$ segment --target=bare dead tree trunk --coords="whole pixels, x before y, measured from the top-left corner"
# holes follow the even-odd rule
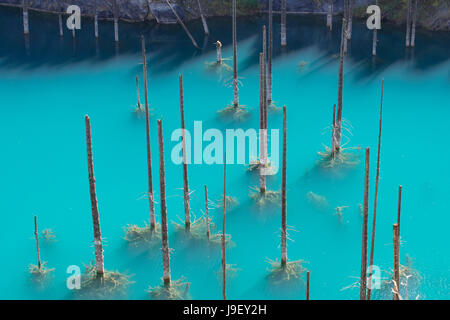
[[[341,42],[340,55],[339,77],[338,86],[338,106],[336,118],[335,135],[336,139],[335,148],[332,152],[332,156],[335,156],[340,150],[341,139],[342,123],[343,96],[343,81],[344,59],[344,47],[346,39],[345,33],[346,27],[346,20],[344,17],[342,24]]]
[[[236,27],[237,29],[236,22],[236,0],[233,0],[232,5],[232,24],[233,52],[233,80],[234,102],[234,107],[237,108],[239,107],[238,81],[237,60],[237,38]]]
[[[119,10],[117,2],[117,0],[113,0],[113,11],[114,29],[114,36],[115,42],[119,42],[119,29],[118,22]]]
[[[398,192],[398,208],[397,221],[399,233],[400,236],[400,228],[401,222],[400,224],[401,216],[401,209],[402,191],[402,187],[400,184]]]
[[[209,31],[205,16],[204,16],[201,5],[200,0],[197,0],[197,2],[199,9],[200,14],[203,26],[206,37],[207,36],[209,35]]]
[[[59,29],[59,33],[60,37],[63,37],[64,33],[63,32],[63,26],[62,17],[62,13],[59,13],[58,15]]]
[[[367,273],[367,253],[368,231],[368,212],[369,190],[369,171],[370,153],[370,149],[366,147],[365,164],[365,173],[364,196],[363,218],[362,239],[361,269],[360,290],[360,300],[366,300],[366,295]]]
[[[226,234],[225,230],[226,212],[226,153],[225,151],[224,160],[224,185],[223,206],[223,218],[222,235],[221,239],[222,259],[221,258],[222,265],[222,290],[223,300],[226,300],[226,244],[225,240]]]
[[[349,0],[348,15],[348,40],[351,40],[352,36],[352,30],[353,18],[353,14],[354,0]]]
[[[185,228],[187,232],[190,228],[190,210],[189,187],[188,180],[187,157],[186,143],[185,130],[184,107],[183,82],[183,78],[181,73],[179,76],[180,104],[181,123],[182,135],[182,146],[183,168],[183,172],[184,194],[185,221]]]
[[[400,234],[399,225],[400,224],[396,223],[393,226],[393,281],[395,282],[394,287],[397,286],[397,290],[394,290],[394,294],[393,299],[395,300],[399,300],[400,282],[400,273],[399,269],[400,265],[399,259],[400,253],[399,254],[400,244]]]
[[[407,27],[406,34],[406,47],[409,47],[410,45],[410,38],[411,20],[411,0],[408,0],[407,16],[406,27]]]
[[[209,240],[210,237],[209,218],[209,213],[208,198],[207,191],[207,187],[206,185],[204,186],[205,190],[205,204],[206,222],[206,235]]]
[[[307,271],[307,279],[306,294],[306,300],[310,300],[310,271]]]
[[[372,269],[374,258],[375,232],[376,228],[377,204],[378,191],[379,181],[380,159],[381,143],[382,118],[383,99],[384,79],[382,81],[381,93],[380,114],[379,127],[378,144],[377,157],[376,180],[375,185],[374,206],[374,210],[372,226],[371,248],[370,255],[370,262],[369,267],[370,265],[369,282],[371,285],[372,281],[372,277],[373,271]],[[367,295],[367,300],[370,300],[371,296],[371,287],[369,285]]]
[[[40,271],[41,267],[40,251],[39,246],[39,238],[37,228],[37,218],[35,215],[34,218],[35,230],[34,232],[36,240],[37,253],[38,263],[38,268]]]
[[[165,0],[168,5],[175,16],[178,22],[182,27],[190,39],[195,48],[200,49],[200,48],[191,34],[179,16],[173,7],[168,0]]]
[[[349,10],[348,12],[349,5],[348,0],[344,0],[344,17],[346,21],[346,27],[344,30],[344,54],[346,54],[348,50],[348,21]]]
[[[336,146],[336,104],[334,104],[333,107],[333,112],[332,129],[332,150],[335,150]]]
[[[332,22],[333,6],[333,2],[332,0],[328,0],[328,5],[327,22],[327,27],[331,32],[332,28]]]
[[[28,0],[22,0],[23,14],[23,20],[24,34],[27,35],[29,34],[29,23],[28,6]]]
[[[287,45],[286,26],[286,0],[281,0],[281,46],[284,47]]]
[[[104,263],[102,242],[98,208],[94,174],[93,161],[92,145],[91,132],[90,119],[88,115],[85,116],[86,136],[87,153],[88,167],[89,179],[90,195],[92,215],[93,222],[94,236],[94,241],[96,264],[96,271],[98,277],[103,277],[104,271]]]
[[[150,137],[149,114],[148,92],[147,83],[147,65],[145,44],[145,40],[144,36],[141,36],[142,48],[143,70],[144,83],[145,103],[146,130],[146,144],[147,158],[148,180],[148,195],[149,199],[150,219],[150,226],[151,230],[155,230],[156,224],[154,204],[154,195],[153,188],[152,169],[151,150]]]
[[[97,4],[97,0],[95,0],[94,3],[94,31],[95,37],[97,40],[99,36],[98,31],[98,19]]]
[[[136,76],[136,81],[137,97],[137,104],[139,109],[141,109],[140,97],[139,90],[139,78],[137,74]]]
[[[260,164],[259,172],[260,170],[260,194],[264,194],[266,190],[266,176],[262,173],[264,173],[264,167],[265,142],[264,140],[265,136],[264,131],[265,127],[265,117],[264,112],[265,114],[264,103],[264,82],[263,77],[264,77],[263,73],[264,67],[263,68],[264,62],[264,54],[260,52],[260,158],[259,156],[260,161],[259,166]]]
[[[165,286],[168,287],[171,285],[170,258],[169,240],[168,235],[167,214],[166,197],[165,174],[164,151],[163,139],[163,135],[162,118],[159,120],[157,120],[158,129],[159,151],[160,178],[160,186],[161,208],[161,227],[162,245],[163,267],[163,281]]]
[[[375,27],[373,30],[373,38],[372,51],[372,55],[375,56],[377,55],[377,41],[378,43],[377,34],[377,30]],[[378,5],[379,1],[377,0],[376,1],[376,5]]]
[[[222,62],[222,45],[220,41],[216,41],[216,56],[217,54],[216,62],[219,64],[223,63]]]
[[[269,0],[269,37],[268,41],[269,41],[268,47],[269,45],[268,52],[268,95],[267,100],[269,105],[272,104],[272,65],[273,43],[273,0]]]
[[[281,201],[282,201],[281,216],[281,266],[285,268],[287,261],[287,217],[286,219],[287,211],[287,201],[286,178],[286,174],[287,158],[286,160],[287,152],[287,143],[286,110],[286,106],[283,106],[283,147],[282,180],[282,188]]]
[[[418,0],[415,0],[413,12],[412,22],[412,26],[411,43],[411,47],[415,47],[416,29],[417,16],[417,12]]]

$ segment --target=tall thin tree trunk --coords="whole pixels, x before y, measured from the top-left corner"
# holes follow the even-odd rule
[[[348,1],[350,0],[344,0],[344,12],[343,14],[346,21],[346,27],[344,30],[344,54],[346,54],[348,50],[348,17],[349,13],[348,10],[349,6]]]
[[[281,266],[285,268],[287,261],[287,216],[286,218],[287,212],[287,201],[286,178],[286,174],[287,158],[286,160],[287,152],[287,140],[286,106],[283,106],[283,147],[282,180],[282,188],[281,201],[282,201],[281,210]]]
[[[221,261],[222,265],[222,290],[223,300],[226,300],[226,243],[225,239],[226,235],[225,231],[226,211],[226,153],[225,151],[224,160],[224,185],[223,206],[223,219],[222,234],[221,241],[222,257]]]
[[[113,11],[114,29],[114,36],[115,42],[119,42],[119,30],[118,21],[119,11],[117,1],[119,0],[113,0]]]
[[[306,300],[310,300],[310,271],[307,271],[307,279],[306,294]]]
[[[62,17],[62,13],[59,13],[58,15],[59,29],[59,33],[60,37],[63,37],[64,33],[63,32],[63,26]]]
[[[395,300],[399,300],[400,286],[400,269],[399,271],[400,263],[399,259],[400,253],[399,254],[400,246],[400,232],[399,225],[400,224],[396,223],[393,226],[393,281],[394,281],[397,288],[396,292],[394,292],[393,299]]]
[[[372,270],[374,259],[375,232],[376,228],[377,204],[378,191],[379,181],[380,161],[381,141],[382,119],[383,98],[384,82],[384,78],[382,81],[381,93],[380,114],[379,127],[378,144],[377,157],[376,180],[375,185],[374,206],[374,210],[372,226],[371,248],[370,255],[370,263],[369,265],[370,269],[369,280],[370,286],[369,284],[367,295],[367,300],[371,300],[371,290],[372,278],[373,270]]]
[[[102,242],[98,208],[94,174],[93,161],[92,145],[91,132],[90,119],[88,115],[85,116],[86,136],[87,153],[88,167],[89,179],[90,195],[92,215],[93,222],[94,236],[95,257],[96,261],[96,271],[98,277],[103,277],[104,271],[104,263]]]
[[[173,7],[168,0],[165,0],[171,10],[175,16],[178,22],[182,27],[190,39],[193,45],[198,49],[200,49],[200,48],[191,34],[179,16]]]
[[[286,0],[281,0],[281,46],[284,47],[287,45],[286,26]]]
[[[399,233],[400,235],[400,230],[401,222],[400,224],[401,216],[401,210],[402,192],[402,187],[400,184],[398,192],[398,206],[397,221]]]
[[[94,3],[94,34],[96,39],[98,39],[99,36],[98,31],[98,17],[97,4],[97,0],[95,0]]]
[[[410,38],[411,20],[411,0],[408,0],[407,16],[406,25],[406,47],[409,47],[410,45]]]
[[[353,18],[353,14],[354,0],[349,0],[348,15],[348,40],[351,40],[352,36],[352,30]]]
[[[269,105],[272,104],[272,66],[273,44],[273,0],[269,0],[269,28],[268,33],[269,31],[268,38],[269,36],[268,42],[269,40],[268,49],[268,89],[267,100]]]
[[[336,104],[334,104],[333,107],[333,112],[332,129],[332,149],[330,150],[335,150],[336,146],[335,147],[336,143]]]
[[[34,220],[35,230],[34,232],[36,241],[37,252],[38,264],[38,268],[40,271],[41,267],[40,251],[39,246],[39,237],[37,227],[37,218],[38,217],[34,216]]]
[[[412,22],[412,26],[411,43],[411,47],[415,47],[416,29],[417,16],[417,12],[418,0],[415,0],[413,12]]]
[[[260,159],[259,167],[260,175],[260,194],[264,194],[266,190],[266,177],[263,173],[264,167],[265,141],[264,142],[265,133],[264,135],[265,118],[264,111],[265,113],[264,106],[264,82],[263,77],[264,77],[263,73],[264,67],[263,68],[264,62],[264,54],[260,52],[260,155],[259,159]]]
[[[136,76],[136,82],[137,98],[137,104],[139,109],[141,109],[140,97],[139,90],[139,78],[137,74]]]
[[[29,23],[28,6],[28,0],[22,0],[23,14],[23,20],[24,34],[27,35],[29,34]]]
[[[166,287],[170,286],[171,282],[170,267],[170,254],[168,234],[167,215],[166,197],[165,174],[164,151],[163,139],[163,135],[162,118],[159,120],[157,120],[158,130],[159,152],[160,178],[160,187],[161,209],[161,226],[162,246],[163,268],[163,282]]]
[[[216,57],[217,55],[216,62],[219,64],[223,63],[222,62],[222,45],[220,41],[216,41]]]
[[[237,108],[239,107],[239,101],[238,80],[237,59],[237,38],[236,27],[237,29],[236,22],[236,0],[233,0],[232,5],[232,27],[233,49],[233,81],[234,103],[234,107]]]
[[[372,51],[372,55],[375,56],[377,55],[377,41],[378,43],[377,34],[377,30],[375,27],[373,30],[373,38]],[[376,1],[376,5],[378,5],[379,1],[377,0]]]
[[[332,152],[332,156],[335,156],[340,150],[341,139],[342,123],[343,96],[343,81],[344,59],[344,48],[345,40],[346,20],[344,17],[342,24],[341,40],[340,57],[339,73],[338,90],[338,105],[336,118],[335,135],[336,139],[335,148]]]
[[[328,5],[327,22],[327,27],[331,32],[332,28],[332,22],[333,6],[333,2],[332,0],[328,0]]]
[[[183,177],[184,197],[185,219],[185,229],[188,230],[190,229],[190,210],[189,187],[188,180],[187,157],[186,143],[185,130],[184,107],[183,82],[183,78],[181,73],[179,76],[180,104],[181,123],[182,135],[182,146],[183,168]]]
[[[151,146],[150,141],[149,111],[148,95],[147,80],[147,65],[145,44],[145,40],[144,36],[141,36],[142,49],[143,69],[144,86],[145,100],[145,106],[146,128],[146,144],[147,158],[148,180],[148,195],[149,199],[150,219],[150,226],[151,230],[155,230],[156,222],[155,216],[153,184],[152,173]]]
[[[367,253],[368,231],[368,212],[369,190],[369,171],[370,153],[370,149],[366,147],[365,164],[365,172],[364,195],[363,217],[362,240],[361,267],[360,290],[360,300],[366,300],[366,295],[367,273]]]
[[[203,26],[206,37],[207,36],[209,35],[209,31],[205,16],[204,16],[201,5],[200,0],[197,0],[197,2],[199,9],[200,14]]]
[[[205,204],[206,222],[206,235],[209,240],[210,237],[209,218],[209,211],[208,200],[207,187],[206,185],[204,186],[205,192]]]

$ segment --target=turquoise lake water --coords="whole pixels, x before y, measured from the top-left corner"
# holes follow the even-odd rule
[[[73,299],[75,295],[65,286],[67,266],[88,264],[94,259],[93,236],[86,158],[84,115],[88,113],[91,119],[95,172],[106,269],[134,274],[126,299],[148,299],[147,287],[159,285],[162,274],[161,250],[132,249],[123,239],[123,227],[130,223],[143,225],[148,216],[145,121],[132,113],[136,103],[135,76],[140,75],[143,102],[140,34],[147,38],[149,97],[153,115],[150,119],[155,193],[159,202],[159,185],[156,119],[163,116],[166,153],[166,175],[169,222],[183,217],[182,168],[170,162],[171,132],[179,127],[178,73],[184,73],[186,128],[192,130],[194,121],[203,121],[203,128],[259,128],[258,62],[261,45],[261,29],[268,17],[238,18],[238,68],[243,85],[240,89],[240,101],[251,109],[251,119],[240,124],[225,123],[215,113],[232,101],[232,89],[223,84],[232,75],[225,72],[221,76],[205,69],[205,62],[215,61],[215,40],[223,42],[223,57],[232,56],[230,18],[208,19],[211,35],[204,41],[200,20],[187,24],[203,50],[195,50],[180,27],[121,23],[120,28],[120,47],[114,47],[112,22],[100,22],[100,41],[95,44],[92,21],[85,18],[74,42],[66,29],[64,39],[59,38],[57,16],[30,13],[30,46],[25,45],[22,29],[21,10],[0,7],[0,131],[2,155],[0,159],[1,264],[0,299]],[[357,20],[345,66],[343,115],[353,126],[348,146],[370,147],[371,153],[369,222],[372,218],[373,209],[381,79],[385,78],[382,144],[375,259],[375,264],[388,271],[392,268],[392,224],[396,221],[398,184],[403,186],[401,261],[407,253],[414,261],[414,267],[420,274],[419,299],[442,299],[450,297],[450,256],[448,229],[450,222],[450,168],[447,164],[450,108],[450,34],[418,30],[416,50],[404,51],[404,27],[384,25],[379,37],[379,59],[371,58],[372,35],[363,22]],[[298,231],[289,233],[288,258],[303,259],[311,275],[311,299],[359,299],[359,289],[341,290],[356,281],[360,273],[362,219],[358,207],[363,201],[363,151],[356,151],[362,161],[358,166],[343,170],[325,170],[316,165],[324,144],[329,146],[332,105],[337,101],[339,28],[336,18],[332,34],[326,31],[324,17],[288,16],[288,48],[282,52],[279,45],[279,17],[274,18],[273,96],[278,105],[286,104],[288,117],[288,224]],[[301,282],[288,286],[277,286],[267,280],[267,258],[279,259],[280,208],[257,210],[249,197],[249,188],[258,184],[258,177],[241,165],[228,165],[227,194],[237,197],[241,204],[227,214],[227,230],[235,245],[227,249],[227,261],[241,270],[228,282],[227,295],[229,299],[305,299],[305,285]],[[190,245],[177,235],[171,222],[169,226],[172,278],[187,277],[192,299],[221,299],[221,283],[216,273],[220,268],[220,249],[202,244]],[[204,206],[203,185],[207,184],[210,198],[217,201],[222,195],[223,165],[189,165],[192,213],[201,217]],[[44,288],[32,284],[27,270],[29,263],[36,263],[33,215],[38,215],[38,229],[54,229],[58,242],[48,243],[41,240],[41,256],[55,271],[50,283]],[[326,197],[329,205],[318,209],[306,196],[310,191]],[[270,114],[269,128],[282,128],[282,114]],[[268,188],[277,190],[281,187],[281,172],[268,179]],[[348,206],[341,221],[333,213],[336,206]],[[210,210],[215,223],[221,227],[221,209]]]

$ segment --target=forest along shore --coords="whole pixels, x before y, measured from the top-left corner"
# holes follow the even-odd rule
[[[24,2],[32,10],[54,13],[62,13],[69,4],[80,6],[83,16],[94,16],[95,8],[97,9],[99,19],[113,19],[113,0],[73,0],[68,2],[49,0],[0,0],[0,5],[23,7]],[[159,23],[178,23],[172,10],[164,0],[151,1],[147,0],[117,0],[120,21],[139,22],[150,20],[155,20]],[[186,21],[201,18],[199,4],[205,17],[226,16],[231,16],[231,0],[170,0],[171,5],[181,20]],[[425,29],[436,31],[450,31],[450,0],[420,0],[418,6],[418,26]],[[286,9],[288,14],[302,13],[325,14],[328,10],[329,1],[333,6],[333,14],[341,14],[344,7],[344,0],[286,0]],[[382,9],[383,20],[403,24],[406,20],[406,9],[408,1],[404,0],[379,0],[379,4]],[[250,16],[264,13],[268,7],[268,0],[237,0],[237,16]],[[355,18],[362,18],[367,16],[366,11],[367,6],[374,3],[370,0],[354,0],[354,10]],[[281,9],[281,0],[273,0],[273,9],[276,14]]]

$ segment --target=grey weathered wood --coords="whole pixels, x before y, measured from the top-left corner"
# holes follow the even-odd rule
[[[119,42],[119,27],[118,23],[119,11],[119,7],[117,1],[119,0],[113,0],[113,12],[114,30],[114,38],[116,43]]]
[[[376,28],[374,28],[373,31],[373,36],[372,51],[372,55],[375,56],[377,55],[377,47],[378,37],[378,33]],[[380,1],[376,0],[376,5],[380,4],[379,3],[379,2]]]
[[[407,14],[406,27],[406,47],[409,47],[410,45],[410,39],[411,21],[411,0],[408,0]]]
[[[327,21],[327,27],[331,32],[332,28],[332,24],[333,8],[333,2],[332,0],[328,0],[328,4]]]
[[[362,240],[361,266],[360,289],[360,300],[366,300],[367,284],[367,255],[368,233],[368,212],[369,190],[369,171],[370,153],[370,149],[366,147],[365,162],[364,196],[363,213]]]
[[[221,42],[217,40],[216,43],[216,62],[219,64],[221,64],[223,60],[222,59],[222,46]]]
[[[29,22],[28,5],[28,0],[22,0],[23,19],[23,22],[24,34],[27,35],[29,34]]]
[[[416,30],[417,16],[417,12],[418,0],[415,0],[414,5],[412,21],[412,25],[411,44],[410,42],[411,47],[415,47]]]
[[[347,36],[348,40],[351,40],[352,36],[353,15],[354,0],[349,0],[348,11],[348,29]]]
[[[159,152],[160,178],[160,186],[161,208],[161,228],[162,246],[163,268],[163,282],[166,287],[170,286],[171,282],[170,261],[170,254],[168,233],[167,216],[166,196],[165,175],[164,149],[163,140],[163,135],[162,118],[159,120],[157,120],[158,130]]]
[[[284,47],[287,45],[286,26],[286,0],[281,0],[281,46]]]
[[[182,27],[190,39],[194,46],[195,47],[198,49],[200,49],[200,48],[191,34],[179,16],[173,7],[168,0],[165,0],[168,5],[175,16],[178,22]]]
[[[201,0],[197,0],[197,2],[199,9],[200,14],[205,34],[207,37],[209,34],[209,29],[206,20],[205,16],[204,16],[200,1]]]
[[[93,222],[94,236],[94,244],[95,252],[96,268],[97,276],[102,277],[104,273],[104,265],[103,250],[99,217],[99,213],[98,208],[94,174],[92,144],[90,119],[88,115],[85,116],[86,135],[87,155],[88,165],[89,181],[90,195],[92,215]]]
[[[94,35],[97,40],[99,36],[98,31],[98,17],[97,4],[97,0],[95,0],[94,3]]]

